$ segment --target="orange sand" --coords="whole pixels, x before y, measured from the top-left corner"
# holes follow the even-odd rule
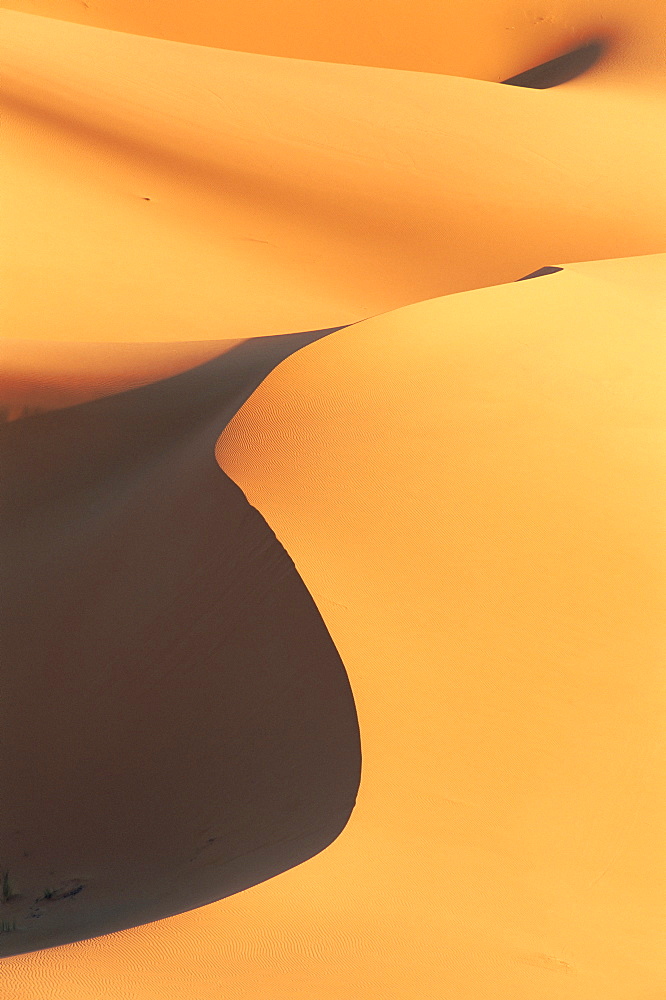
[[[363,0],[318,0],[316,5],[304,0],[245,2],[238,0],[105,0],[2,0],[2,7],[111,29],[209,46],[295,58],[440,73],[498,82],[596,38],[607,46],[607,55],[590,80],[594,86],[604,81],[635,85],[664,86],[666,58],[663,5],[652,0],[585,0],[535,0],[521,4],[510,0]]]
[[[0,397],[7,418],[14,419],[29,411],[40,411],[60,408],[116,393],[174,375],[230,350],[243,341],[218,341],[171,343],[117,343],[38,341],[3,339],[0,374]]]
[[[363,930],[361,951],[386,958],[379,981],[360,980],[354,995],[414,997],[656,997],[663,968],[663,906],[666,878],[662,668],[666,566],[664,542],[666,423],[664,301],[643,293],[641,286],[666,287],[666,255],[575,266],[555,275],[421,303],[339,332],[292,357],[270,376],[235,418],[218,445],[218,459],[284,542],[322,613],[352,680],[364,742],[364,773],[358,807],[337,849],[320,859],[317,899],[326,899],[328,879],[355,884],[360,866],[373,859],[351,909]]]
[[[92,710],[95,676],[76,672],[77,639],[58,610],[70,583],[86,615],[91,663],[96,651],[94,584],[108,605],[140,609],[152,575],[180,610],[178,579],[199,580],[193,607],[202,609],[227,578],[214,557],[228,543],[263,581],[260,552],[282,550],[211,461],[215,436],[279,355],[254,338],[354,323],[301,349],[267,377],[221,435],[217,461],[277,534],[320,611],[349,677],[360,724],[364,769],[357,805],[341,835],[316,858],[219,902],[118,934],[1,960],[2,1000],[278,1000],[480,1000],[656,1000],[663,985],[666,791],[663,779],[664,385],[666,158],[663,140],[664,8],[651,0],[542,4],[476,3],[257,4],[16,0],[1,3],[3,190],[1,406],[13,418],[29,407],[64,410],[4,427],[35,511],[53,482],[57,504],[29,522],[17,565],[25,602],[53,616],[63,659],[48,660],[49,622],[30,625],[25,666],[10,670],[3,736],[2,864],[25,864],[26,878],[49,875],[20,857],[21,835],[75,863],[82,851],[91,873],[89,928],[122,926],[221,896],[234,834],[186,878],[180,857],[210,820],[230,822],[204,767],[226,761],[216,725],[220,678],[199,656],[197,685],[186,686],[177,670],[146,686],[134,670],[115,675]],[[273,577],[265,595],[276,632],[247,652],[255,669],[338,662],[320,631],[325,656],[303,647],[313,610],[296,575],[285,606]],[[553,90],[533,91],[495,83],[598,37],[606,53],[587,74]],[[133,388],[153,402],[166,431],[141,453],[121,391]],[[93,507],[95,548],[86,547],[87,475],[122,468],[123,504],[116,504],[117,474],[99,473],[110,505]],[[123,828],[102,795],[99,772],[110,772],[112,804],[129,788],[136,817]],[[154,382],[182,372],[198,386],[174,408]],[[95,756],[68,768],[67,741],[80,719]],[[134,545],[146,575],[124,588],[109,569],[132,555]],[[53,453],[39,428],[65,426],[80,451]],[[150,842],[157,800],[169,805],[169,836]],[[193,367],[211,359],[216,374],[202,399]],[[513,283],[545,263],[565,266],[558,274]],[[77,822],[77,779],[85,776],[83,822]],[[191,761],[168,737],[194,739]],[[67,520],[58,490],[82,507]],[[187,607],[163,627],[188,628]],[[159,746],[170,764],[160,769],[148,749]],[[72,917],[60,939],[84,932]],[[106,869],[96,845],[119,856]],[[238,374],[238,349],[254,360]],[[206,649],[216,637],[205,614]],[[302,616],[289,632],[289,607]]]
[[[654,253],[662,250],[666,208],[666,149],[662,141],[664,105],[654,98],[602,88],[533,91],[450,77],[270,58],[173,43],[2,12],[3,130],[7,155],[5,273],[10,295],[3,307],[3,323],[14,335],[33,339],[138,341],[205,340],[284,333],[344,324],[418,300],[517,278],[548,262]]]

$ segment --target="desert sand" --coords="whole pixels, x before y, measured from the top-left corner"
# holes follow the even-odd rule
[[[0,371],[0,391],[5,419],[10,420],[40,412],[77,404],[151,383],[179,373],[220,355],[245,342],[241,340],[233,341],[176,342],[164,343],[138,342],[37,341],[2,338],[2,367]]]
[[[6,199],[6,324],[15,336],[44,340],[47,315],[51,340],[167,341],[233,339],[342,325],[430,297],[513,280],[546,263],[657,253],[663,249],[666,179],[662,101],[613,86],[583,89],[577,83],[541,92],[446,76],[257,56],[130,35],[3,11],[2,16],[3,134],[7,160]]]
[[[622,84],[663,88],[666,45],[662,5],[647,0],[631,3],[624,0],[554,0],[544,3],[514,3],[509,0],[470,0],[466,3],[399,0],[320,0],[316,7],[304,0],[285,0],[250,4],[235,0],[223,4],[205,0],[191,0],[186,6],[178,0],[3,0],[1,7],[114,30],[202,45],[300,59],[434,73],[499,82],[597,39],[603,45],[605,57],[587,82],[616,81]]]
[[[17,724],[5,733],[1,774],[3,869],[11,875],[11,894],[3,889],[2,917],[19,929],[0,935],[2,951],[45,947],[119,929],[196,906],[275,875],[326,847],[345,825],[354,803],[361,769],[358,724],[347,675],[313,601],[269,526],[216,464],[213,451],[220,430],[275,362],[320,334],[253,340],[168,380],[6,423],[0,438],[3,478],[2,498],[4,710]]]
[[[382,855],[370,895],[353,909],[365,908],[365,944],[386,958],[383,987],[364,982],[357,995],[387,996],[391,982],[402,982],[402,996],[650,996],[663,969],[664,820],[662,671],[663,667],[665,454],[664,298],[637,294],[644,281],[661,290],[666,282],[666,255],[654,258],[581,264],[538,279],[431,300],[360,324],[306,348],[274,371],[226,429],[217,447],[220,464],[275,529],[317,602],[353,682],[363,738],[364,774],[358,806],[340,846],[353,871],[352,851]]]
[[[218,1000],[223,997],[257,1000],[449,1000],[654,1000],[663,988],[666,873],[663,714],[664,611],[666,179],[663,6],[651,2],[451,3],[225,4],[164,0],[5,0],[1,3],[3,204],[1,388],[3,630],[0,872],[9,872],[0,903],[2,1000]],[[592,53],[589,68],[558,86],[549,63],[579,49]]]

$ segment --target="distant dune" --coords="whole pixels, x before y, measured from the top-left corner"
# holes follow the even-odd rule
[[[141,37],[0,11],[7,199],[4,272],[10,293],[3,307],[3,322],[12,335],[39,340],[174,341],[248,337],[345,324],[428,298],[512,280],[547,262],[618,257],[662,252],[666,201],[666,159],[661,102],[614,86],[582,86],[585,78],[545,91],[431,74],[280,59]]]
[[[396,0],[246,3],[199,0],[0,0],[3,228],[0,363],[0,705],[0,994],[12,1000],[654,1000],[663,982],[664,820],[663,717],[665,441],[666,195],[664,3],[650,0],[411,2]]]

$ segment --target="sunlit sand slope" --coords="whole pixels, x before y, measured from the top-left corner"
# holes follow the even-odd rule
[[[354,895],[354,927],[362,927],[361,951],[387,957],[386,980],[356,982],[355,997],[455,997],[656,997],[663,972],[664,822],[662,665],[666,574],[664,539],[666,427],[664,343],[666,257],[576,265],[542,278],[425,302],[341,331],[295,355],[274,371],[233,420],[219,442],[218,460],[276,531],[317,602],[350,675],[364,743],[364,774],[357,812],[326,872],[319,869],[318,899],[325,899],[325,880],[365,881],[366,893]],[[339,965],[355,959],[342,949]]]
[[[0,836],[3,882],[0,955],[29,951],[128,927],[208,903],[272,877],[322,850],[341,832],[353,807],[361,769],[357,718],[345,670],[313,601],[272,531],[215,463],[214,446],[219,430],[278,360],[320,333],[253,340],[180,375],[116,395],[0,426],[2,471],[2,727]]]
[[[592,76],[594,84],[663,85],[666,80],[666,46],[663,5],[651,0],[535,0],[529,4],[506,0],[322,0],[314,4],[305,0],[254,0],[250,3],[237,0],[65,0],[2,0],[0,6],[97,26],[204,45],[290,57],[434,72],[499,81],[598,37],[605,46],[604,58]]]
[[[3,136],[5,152],[3,273],[8,293],[2,307],[2,324],[11,336],[45,340],[175,341],[243,337],[345,324],[425,298],[517,278],[550,261],[655,253],[663,249],[666,220],[666,150],[662,141],[664,108],[656,99],[601,88],[534,91],[466,79],[264,57],[152,39],[5,11],[0,14],[3,64]]]

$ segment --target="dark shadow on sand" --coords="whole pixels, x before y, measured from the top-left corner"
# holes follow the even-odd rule
[[[352,692],[340,657],[316,606],[290,558],[260,514],[214,460],[216,438],[250,394],[282,359],[333,330],[250,340],[191,370],[144,387],[0,425],[3,508],[1,523],[3,753],[0,757],[2,859],[28,901],[75,876],[86,881],[86,891],[30,921],[30,913],[15,912],[26,932],[2,936],[0,955],[27,952],[115,931],[200,906],[266,880],[312,857],[337,838],[351,814],[360,780],[360,737]]]
[[[519,281],[531,279],[556,273],[563,270],[563,268],[558,266],[544,266],[516,280]]]
[[[501,82],[507,85],[536,89],[548,89],[568,82],[580,76],[596,64],[605,51],[605,45],[600,41],[596,40],[590,42],[585,45],[514,76]]]

